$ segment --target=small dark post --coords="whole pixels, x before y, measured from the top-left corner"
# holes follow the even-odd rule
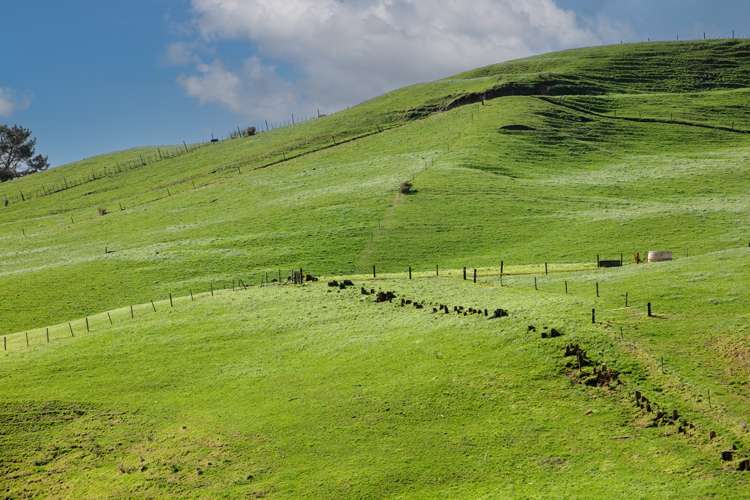
[[[629,305],[629,300],[628,292],[626,292],[625,295],[625,307],[628,307]]]
[[[596,297],[598,298],[600,297],[599,288],[599,284],[600,283],[596,282]]]
[[[620,266],[622,266],[624,261],[623,258],[623,253],[621,253],[620,258]]]
[[[463,267],[463,280],[466,280],[467,278],[466,271],[466,267]]]
[[[410,281],[412,278],[412,269],[410,265],[408,269],[408,275]]]
[[[89,333],[90,332],[89,321],[88,317],[85,317],[85,324],[87,333]]]
[[[373,278],[376,278],[376,266],[374,265],[372,266]]]
[[[173,299],[171,291],[169,294],[170,306],[171,307],[173,307]]]
[[[545,275],[548,275],[548,264],[549,263],[545,262]]]
[[[189,293],[191,301],[194,301],[194,299],[193,295],[192,290],[189,290]]]
[[[652,317],[652,305],[649,301],[647,304],[647,307],[648,317]]]
[[[500,270],[501,276],[504,272],[504,261],[501,260]]]
[[[155,304],[154,303],[152,299],[151,301],[150,301],[154,312],[156,312]]]
[[[592,322],[592,324],[595,324],[596,322],[596,315],[595,310],[596,309],[592,308],[591,316]]]
[[[436,264],[436,276],[439,276],[439,265]]]
[[[473,272],[473,282],[476,283],[477,283],[477,269],[474,269]]]
[[[29,347],[29,343],[28,332],[25,332],[25,337],[27,349]]]
[[[49,328],[46,328],[45,331],[46,337],[46,341],[49,345],[50,342],[49,333]]]
[[[69,324],[69,330],[71,334],[71,337],[74,337],[74,334],[71,323],[69,321],[68,326]]]
[[[564,282],[565,290],[565,294],[568,294],[568,283],[566,279]]]
[[[134,314],[133,307],[134,306],[130,305],[130,316],[132,320],[134,318]]]
[[[538,278],[534,277],[534,289],[537,290],[538,290],[537,279]]]
[[[113,325],[113,321],[112,320],[111,315],[108,311],[107,313],[108,319],[111,326]]]
[[[211,292],[210,290],[211,296],[214,296],[213,282],[211,282]]]

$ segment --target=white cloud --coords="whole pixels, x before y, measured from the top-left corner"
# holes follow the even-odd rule
[[[0,117],[10,117],[15,111],[25,109],[30,105],[30,99],[27,97],[18,97],[12,89],[0,87]]]
[[[220,62],[197,64],[197,74],[180,78],[187,92],[205,102],[216,102],[249,117],[260,117],[257,110],[271,107],[258,105],[259,98],[278,105],[277,114],[287,115],[293,106],[322,107],[329,110],[343,107],[407,84],[434,79],[487,64],[555,49],[599,43],[602,37],[595,26],[584,27],[574,13],[560,8],[551,0],[354,0],[192,0],[194,22],[204,42],[210,44],[229,39],[249,42],[257,56],[240,68],[228,69]],[[276,69],[264,62],[273,60],[299,75],[294,81],[280,77]]]
[[[273,66],[263,64],[258,57],[251,57],[244,61],[241,68],[235,72],[227,70],[221,62],[216,60],[208,64],[202,62],[196,66],[197,74],[179,76],[178,81],[188,95],[198,98],[201,103],[214,103],[219,104],[239,114],[258,119],[265,117],[278,118],[280,111],[293,110],[299,104],[292,84],[280,77]]]

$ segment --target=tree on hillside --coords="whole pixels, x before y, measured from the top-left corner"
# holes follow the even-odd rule
[[[36,138],[32,137],[30,130],[16,125],[10,126],[0,124],[0,182],[46,170],[49,166],[47,155],[35,154]]]

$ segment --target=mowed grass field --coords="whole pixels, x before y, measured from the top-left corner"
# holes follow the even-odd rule
[[[334,115],[288,128],[211,145],[120,173],[116,165],[177,148],[139,149],[100,157],[0,185],[0,239],[0,333],[8,343],[0,362],[0,486],[8,495],[99,496],[204,496],[713,497],[747,497],[749,473],[740,471],[748,450],[748,255],[750,203],[749,44],[746,40],[625,45],[568,51],[484,68],[436,82],[404,88]],[[618,382],[587,386],[565,347],[577,343],[599,368],[615,368]],[[480,315],[433,312],[437,304],[508,310],[510,317],[492,320]],[[668,414],[677,409],[683,423],[655,425],[655,414],[633,404],[636,390]],[[304,286],[259,284],[301,268],[324,279]],[[675,262],[634,266],[633,253],[672,249]],[[358,286],[397,291],[395,303],[378,304]],[[45,196],[45,186],[102,173],[78,186]],[[350,277],[358,287],[343,291],[325,286],[327,277]],[[596,270],[596,258],[621,258],[627,265],[615,270]],[[402,297],[425,302],[425,310],[399,306]],[[463,268],[478,269],[478,284],[461,278]],[[564,336],[542,340],[543,327],[560,329]],[[411,180],[415,193],[400,194],[399,184]],[[652,303],[656,317],[646,317],[646,302]]]

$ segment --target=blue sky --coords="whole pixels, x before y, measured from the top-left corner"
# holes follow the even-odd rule
[[[750,35],[750,14],[746,0],[524,0],[473,0],[471,10],[460,0],[354,0],[344,3],[333,0],[138,0],[123,2],[92,0],[68,0],[64,2],[0,0],[0,46],[7,50],[0,74],[0,122],[21,124],[32,129],[39,140],[39,149],[56,165],[93,155],[134,146],[204,140],[212,133],[223,135],[235,127],[313,114],[317,108],[330,112],[405,84],[429,80],[485,64],[544,51],[590,44],[656,39],[701,38],[704,30],[711,36]]]

